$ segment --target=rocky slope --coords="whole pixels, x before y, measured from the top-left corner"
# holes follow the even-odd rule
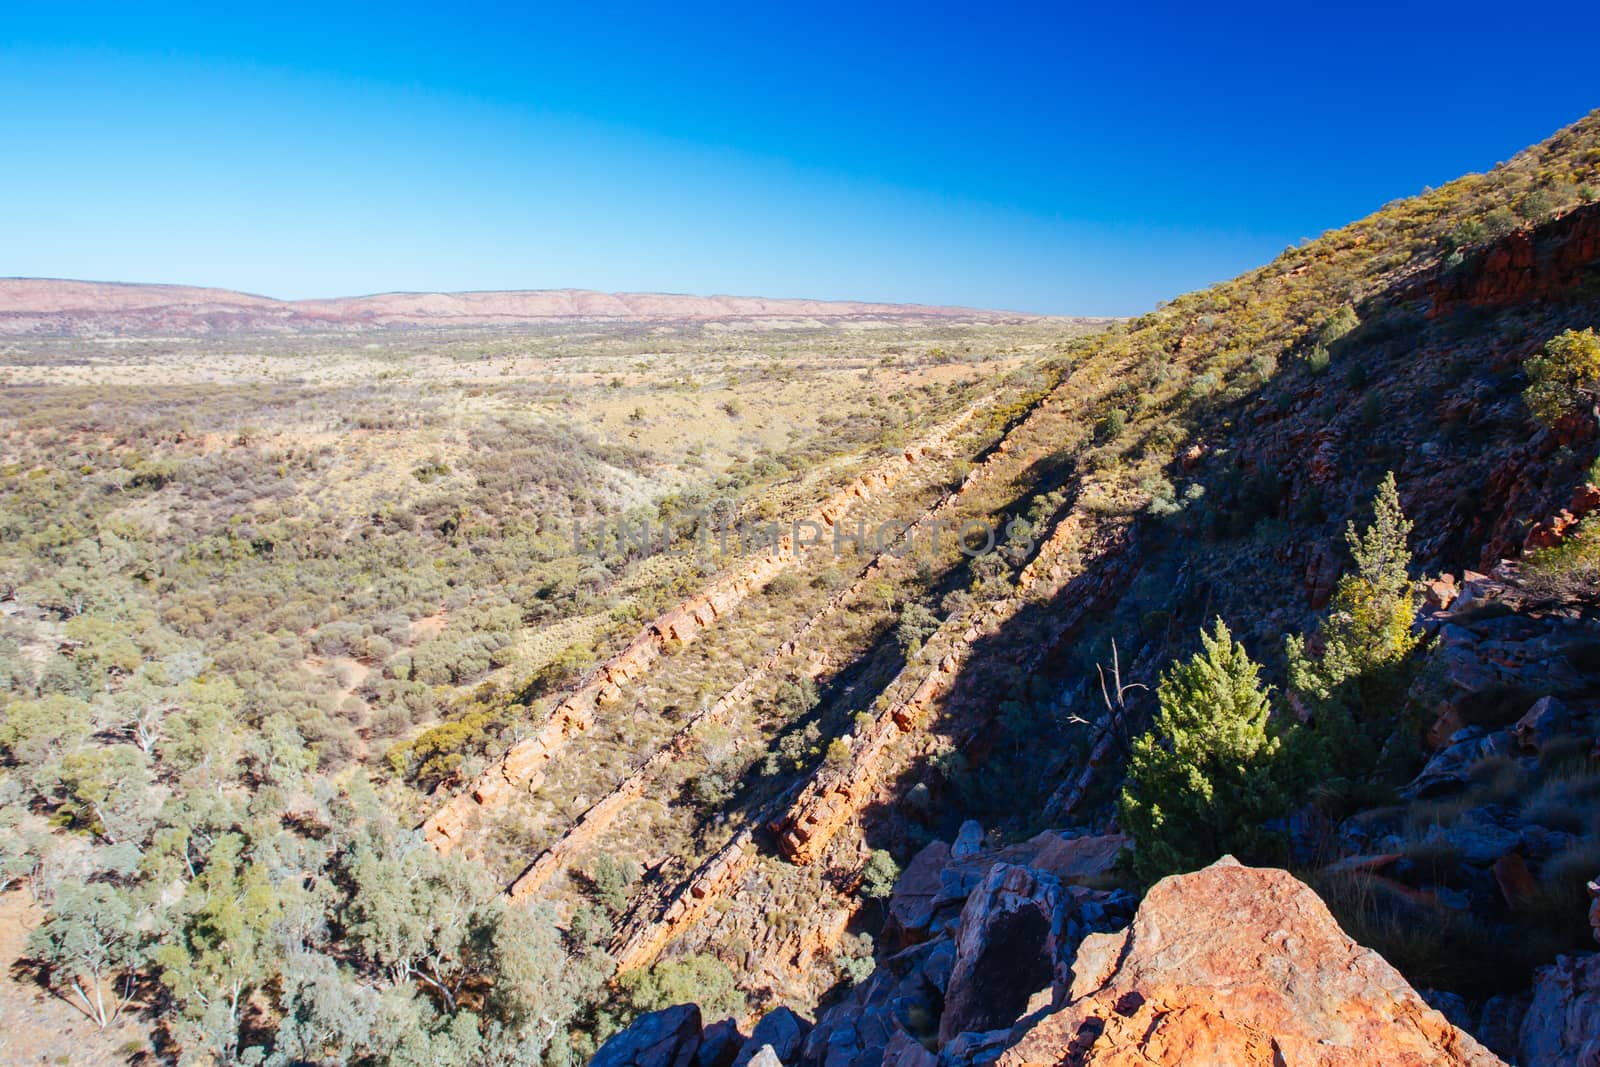
[[[1581,184],[1600,178],[1600,114],[1495,170],[1393,205],[1228,284],[1187,296],[1074,352],[1061,386],[1043,401],[1095,426],[1054,456],[1068,500],[1008,595],[953,621],[955,632],[885,697],[849,759],[819,770],[783,816],[739,839],[739,864],[720,867],[693,914],[652,950],[716,952],[726,942],[759,940],[771,876],[753,857],[774,850],[825,885],[855,885],[870,849],[889,849],[908,864],[882,922],[826,890],[792,941],[796,968],[816,967],[848,926],[876,934],[876,972],[826,999],[803,1043],[770,1054],[784,1064],[1142,1063],[1600,1063],[1600,956],[1593,955],[1581,885],[1600,871],[1600,628],[1594,606],[1543,602],[1519,585],[1517,558],[1568,539],[1600,502],[1588,481],[1600,438],[1590,417],[1541,429],[1523,405],[1524,361],[1558,333],[1600,323],[1600,210]],[[1103,704],[1094,669],[1118,640],[1124,679],[1149,684],[1220,614],[1282,685],[1282,636],[1312,633],[1348,560],[1342,537],[1387,469],[1395,472],[1413,535],[1413,575],[1429,579],[1417,633],[1426,642],[1385,754],[1398,782],[1364,782],[1347,797],[1309,796],[1281,826],[1294,873],[1224,863],[1158,883],[1139,905],[1117,886],[1115,800],[1127,738],[1149,722],[1149,694]],[[668,1060],[637,1053],[629,1062],[724,1063],[722,1049],[678,1016]],[[762,989],[796,999],[761,953],[744,954]],[[946,845],[961,816],[981,815],[999,849],[971,822]]]
[[[391,293],[357,297],[287,301],[215,288],[14,278],[0,280],[0,336],[193,335],[254,332],[333,331],[368,328],[522,326],[568,321],[709,322],[773,322],[867,320],[1011,321],[1034,316],[953,307],[747,297],[556,290],[446,293]]]

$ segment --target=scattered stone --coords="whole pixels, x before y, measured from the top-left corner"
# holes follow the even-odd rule
[[[1529,993],[1513,994],[1495,994],[1485,1002],[1474,1034],[1482,1044],[1498,1055],[1509,1060],[1514,1060],[1518,1054],[1519,1032],[1530,1001]]]
[[[1528,753],[1537,753],[1555,736],[1568,730],[1572,724],[1572,715],[1564,704],[1552,696],[1544,696],[1515,724],[1512,731],[1518,750]]]

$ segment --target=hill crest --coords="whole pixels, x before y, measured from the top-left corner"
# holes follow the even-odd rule
[[[375,328],[512,326],[573,320],[660,322],[893,320],[1018,321],[1041,317],[1026,313],[943,306],[871,302],[658,293],[613,293],[576,289],[444,292],[393,292],[350,297],[284,300],[219,288],[35,278],[0,278],[0,336],[47,336],[134,333],[196,334],[315,331]]]

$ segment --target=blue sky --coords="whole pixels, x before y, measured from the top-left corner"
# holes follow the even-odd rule
[[[1485,170],[1600,104],[1588,46],[1600,28],[1600,6],[1274,5],[1256,10],[1146,6],[1109,12],[1053,5],[612,5],[608,7],[457,4],[166,6],[14,5],[0,26],[0,274],[218,285],[287,298],[387,291],[565,287],[948,303],[1069,314],[1128,314],[1261,263],[1291,244],[1469,170]]]

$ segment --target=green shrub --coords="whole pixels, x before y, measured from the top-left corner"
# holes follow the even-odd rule
[[[1331,345],[1351,333],[1360,325],[1360,321],[1353,307],[1347,304],[1341,307],[1325,321],[1319,332],[1319,341],[1325,345]]]
[[[1520,573],[1521,582],[1526,589],[1540,596],[1553,600],[1594,600],[1600,592],[1600,527],[1592,521],[1580,524],[1575,532],[1559,545],[1531,552]]]
[[[1259,860],[1269,845],[1261,824],[1279,813],[1285,804],[1276,764],[1282,743],[1268,731],[1269,695],[1258,679],[1259,669],[1219,618],[1212,634],[1201,633],[1202,651],[1164,675],[1158,687],[1154,729],[1135,740],[1120,804],[1121,822],[1134,841],[1134,872],[1146,880],[1203,866],[1228,852]]]
[[[705,1019],[741,1018],[749,1010],[744,994],[737,989],[733,973],[721,960],[707,954],[697,954],[658,962],[651,966],[623,973],[615,981],[620,1029],[638,1016],[684,1003],[697,1003]]]
[[[1547,342],[1542,354],[1529,358],[1524,365],[1530,382],[1523,394],[1527,406],[1537,420],[1549,427],[1566,415],[1581,410],[1592,410],[1600,394],[1600,340],[1592,327],[1581,331],[1568,330]]]
[[[895,631],[896,640],[902,650],[908,657],[914,654],[930,636],[938,630],[940,622],[930,609],[918,602],[913,602],[906,605],[902,611]]]
[[[863,869],[859,890],[860,894],[868,899],[879,900],[885,899],[891,895],[901,870],[889,852],[881,849],[872,851]]]
[[[1330,357],[1327,347],[1321,343],[1317,343],[1307,353],[1305,359],[1308,370],[1314,376],[1319,376],[1326,372],[1330,365]]]
[[[1103,417],[1097,427],[1096,440],[1102,443],[1108,443],[1116,440],[1124,433],[1127,423],[1127,413],[1119,408],[1113,408]]]
[[[620,860],[608,853],[603,853],[577,875],[585,894],[595,905],[614,918],[626,907],[633,884],[637,881],[641,873],[638,864],[628,860]]]

